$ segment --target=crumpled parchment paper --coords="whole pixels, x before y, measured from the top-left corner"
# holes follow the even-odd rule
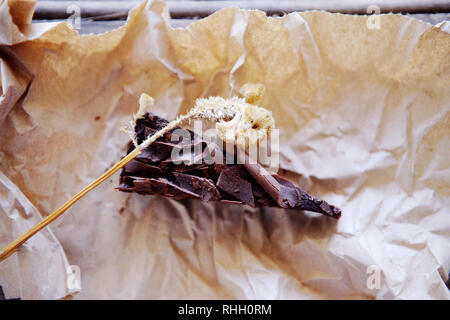
[[[299,211],[189,201],[183,202],[116,191],[118,173],[96,189],[0,265],[0,283],[9,297],[20,296],[25,299],[60,298],[75,293],[68,284],[67,266],[78,266],[81,273],[81,290],[75,298],[205,298],[217,299],[402,298],[448,299],[450,295],[445,283],[450,265],[450,54],[450,35],[440,28],[400,15],[379,15],[379,29],[368,26],[369,17],[314,12],[294,13],[272,19],[261,12],[227,8],[184,29],[171,29],[166,4],[158,0],[146,2],[131,12],[126,26],[104,34],[81,36],[68,24],[30,24],[34,1],[0,1],[1,100],[0,105],[0,241],[2,247],[62,204],[124,156],[128,137],[118,131],[137,109],[139,95],[144,91],[155,98],[154,112],[170,119],[190,108],[197,97],[214,95],[233,96],[246,82],[263,83],[267,90],[261,105],[273,111],[280,134],[282,172],[308,192],[340,207],[344,212],[340,221]]]

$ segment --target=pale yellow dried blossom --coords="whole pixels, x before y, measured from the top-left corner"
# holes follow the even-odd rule
[[[199,118],[205,118],[211,120],[216,121],[216,128],[218,136],[225,142],[236,144],[243,147],[248,147],[249,144],[254,144],[261,140],[269,136],[271,131],[275,126],[274,120],[270,111],[261,107],[247,103],[245,99],[237,97],[226,99],[219,97],[212,97],[205,99],[197,99],[195,107],[192,110],[195,115],[200,115]]]
[[[123,129],[132,139],[135,146],[142,150],[154,141],[186,120],[193,119],[205,119],[215,122],[218,136],[227,143],[235,144],[245,148],[265,138],[269,137],[271,130],[275,128],[275,123],[271,112],[254,104],[261,99],[265,89],[263,85],[257,84],[247,84],[242,87],[241,92],[245,98],[235,96],[227,99],[215,96],[207,98],[201,98],[197,99],[194,107],[187,113],[178,117],[172,121],[165,127],[146,139],[141,145],[137,145],[136,137],[134,131],[136,120],[144,116],[147,111],[153,106],[153,98],[145,94],[142,94],[139,101],[140,105],[139,110],[134,116],[133,121],[129,122],[127,128]]]

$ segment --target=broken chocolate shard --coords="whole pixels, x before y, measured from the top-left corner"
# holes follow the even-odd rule
[[[209,201],[213,200],[216,201],[220,199],[220,195],[212,180],[192,175],[180,173],[181,172],[174,172],[174,175],[179,184],[180,184],[181,188],[186,189],[193,193],[198,194],[203,201]]]
[[[255,204],[252,190],[251,183],[243,179],[234,171],[230,169],[225,169],[221,171],[221,172],[219,177],[217,181],[217,187],[237,199],[255,208]]]
[[[159,195],[180,200],[188,198],[197,198],[203,201],[216,201],[260,207],[266,206],[305,210],[316,212],[338,219],[341,215],[341,210],[323,200],[314,198],[297,186],[276,174],[271,174],[259,164],[250,162],[247,154],[241,152],[239,164],[230,165],[226,164],[226,153],[217,144],[202,139],[189,130],[190,139],[178,139],[173,135],[174,129],[150,145],[124,167],[121,174],[119,190],[126,192],[135,192],[140,194]],[[138,143],[142,142],[150,135],[167,125],[168,121],[152,113],[148,113],[136,121],[135,132]],[[212,150],[211,154],[216,161],[211,164],[202,157],[206,150]],[[190,147],[187,154],[179,151],[186,146]],[[130,142],[128,153],[134,148]]]
[[[145,177],[149,178],[152,177],[158,177],[162,176],[162,171],[159,167],[150,165],[136,160],[132,160],[124,166],[123,171],[132,176]]]
[[[143,150],[135,159],[142,162],[147,163],[155,163],[167,158],[171,153],[173,148],[173,144],[171,144],[159,141],[156,141],[152,143],[152,148],[148,148]]]
[[[199,195],[188,190],[180,187],[164,178],[149,178],[133,177],[133,182],[132,186],[121,185],[118,189],[122,191],[129,191],[134,192],[145,195],[162,195],[173,198],[177,200],[180,200],[188,198],[199,198]]]

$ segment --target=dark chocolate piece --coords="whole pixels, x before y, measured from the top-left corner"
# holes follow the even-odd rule
[[[221,171],[220,175],[217,181],[217,187],[239,200],[255,208],[255,204],[252,190],[251,183],[241,178],[236,172],[228,168]]]
[[[133,191],[140,194],[157,194],[175,198],[177,200],[181,200],[187,198],[199,198],[199,195],[188,190],[180,187],[174,184],[166,179],[162,178],[154,179],[156,178],[149,178],[133,177],[132,186],[126,185],[122,185],[117,189],[124,191]]]
[[[174,172],[174,176],[182,188],[188,190],[193,193],[198,194],[203,201],[208,201],[212,200],[216,201],[220,199],[220,195],[212,180],[205,178],[198,177],[193,175],[184,174],[179,172]]]
[[[174,129],[154,142],[123,168],[118,189],[122,191],[167,196],[179,200],[187,198],[198,198],[204,201],[218,201],[231,203],[244,204],[254,207],[266,206],[306,210],[321,213],[338,219],[341,214],[340,210],[324,201],[312,197],[291,182],[275,174],[271,174],[260,165],[251,163],[247,154],[238,153],[242,164],[226,165],[226,154],[214,143],[203,140],[190,131],[187,138],[176,141],[171,141]],[[165,119],[148,112],[144,117],[136,121],[135,130],[139,144],[168,123]],[[218,154],[223,163],[206,164],[203,157],[209,151],[215,160]],[[189,152],[183,154],[185,146],[190,146]],[[130,142],[128,152],[132,152],[133,146]]]
[[[158,177],[162,176],[163,172],[162,171],[159,167],[150,165],[136,160],[132,160],[124,166],[123,171],[127,173],[129,175],[141,177]]]
[[[173,144],[159,141],[156,141],[152,143],[152,148],[148,148],[143,150],[135,159],[145,163],[153,163],[158,162],[167,158],[171,153],[173,148]]]

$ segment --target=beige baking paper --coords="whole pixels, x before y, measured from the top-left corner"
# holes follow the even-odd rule
[[[126,26],[104,34],[80,36],[68,23],[30,25],[33,1],[0,1],[1,78],[0,127],[0,246],[4,246],[40,219],[54,210],[124,156],[128,137],[119,131],[137,110],[139,94],[146,92],[155,98],[154,112],[170,119],[192,107],[196,98],[214,95],[230,97],[248,82],[265,84],[267,91],[260,105],[273,111],[277,126],[281,131],[281,166],[288,177],[312,194],[342,208],[342,219],[336,220],[299,211],[191,201],[179,202],[161,197],[119,193],[117,173],[0,265],[0,282],[7,296],[31,299],[74,297],[84,299],[124,298],[139,299],[234,299],[399,298],[450,299],[445,283],[450,266],[450,35],[438,27],[400,15],[354,16],[316,12],[293,13],[280,17],[266,17],[263,12],[227,8],[182,30],[169,27],[169,14],[164,2],[155,0],[143,4],[131,12]],[[81,290],[77,295],[70,273],[78,267],[81,275]]]

